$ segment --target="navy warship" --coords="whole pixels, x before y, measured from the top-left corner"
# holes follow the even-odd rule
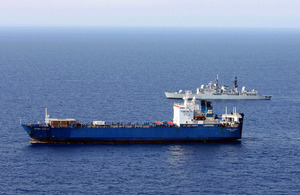
[[[219,79],[218,76],[217,74],[216,83],[214,83],[210,81],[207,86],[201,85],[201,87],[197,89],[196,93],[192,93],[192,91],[188,90],[187,89],[184,93],[182,89],[177,92],[165,92],[166,97],[169,99],[181,99],[186,95],[187,95],[191,98],[193,98],[205,100],[270,100],[272,96],[273,95],[259,95],[257,90],[252,89],[254,90],[247,91],[245,87],[242,87],[242,91],[238,91],[237,77],[235,77],[234,84],[234,89],[232,89],[225,85],[222,85],[220,88],[218,83]]]

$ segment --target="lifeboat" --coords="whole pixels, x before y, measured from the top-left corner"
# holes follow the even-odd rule
[[[157,125],[161,125],[162,123],[158,121],[156,121],[155,122]]]
[[[169,121],[167,123],[172,126],[174,125],[174,123]]]
[[[195,119],[200,120],[206,119],[204,118],[206,117],[202,114],[200,115],[195,115]]]

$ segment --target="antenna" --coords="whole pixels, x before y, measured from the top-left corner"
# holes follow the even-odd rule
[[[196,97],[194,96],[191,102],[193,104],[195,104],[196,100]]]
[[[233,114],[236,114],[236,107],[233,107]]]
[[[47,108],[45,108],[45,123],[49,123],[49,118],[51,116],[47,114]]]
[[[186,107],[188,102],[188,95],[186,93],[183,97],[184,103],[185,108]]]

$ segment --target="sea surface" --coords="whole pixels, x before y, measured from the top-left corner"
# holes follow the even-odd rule
[[[111,29],[0,29],[0,194],[300,194],[300,30],[257,30],[219,29],[187,30],[169,29],[135,29],[129,30]],[[48,107],[48,114],[55,118],[74,118],[82,122],[91,122],[95,120],[135,122],[171,121],[173,116],[172,104],[183,100],[167,100],[164,91],[193,90],[215,79],[219,74],[219,84],[233,86],[234,77],[237,76],[239,89],[243,86],[250,90],[255,88],[260,94],[273,95],[271,101],[213,101],[214,112],[220,116],[228,105],[229,111],[234,106],[245,115],[243,133],[243,137],[240,141],[227,143],[201,143],[87,145],[50,144],[34,145],[29,143],[30,138],[20,126],[20,122],[27,123],[44,122],[44,109]]]

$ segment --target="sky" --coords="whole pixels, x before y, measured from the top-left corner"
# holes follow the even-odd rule
[[[226,28],[300,28],[300,0],[0,0],[0,26],[8,27],[39,26],[46,27],[59,26],[66,27],[70,26],[75,27],[79,26],[104,27],[201,27]]]

